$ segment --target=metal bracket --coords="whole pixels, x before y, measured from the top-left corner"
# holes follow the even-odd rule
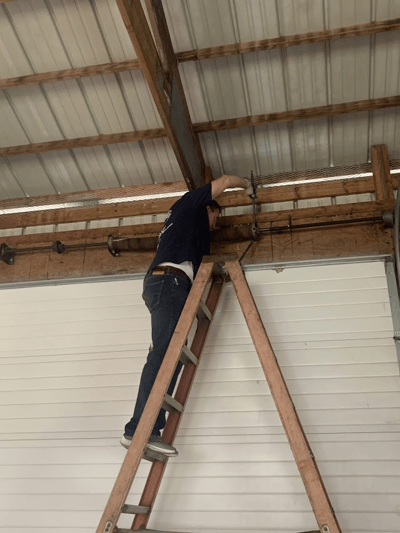
[[[14,265],[15,251],[13,250],[4,243],[3,242],[0,246],[0,259],[9,265]]]
[[[60,254],[66,251],[66,246],[59,241],[55,241],[52,245],[51,249]]]
[[[250,180],[253,191],[253,192],[250,196],[250,197],[253,201],[253,205],[254,203],[254,201],[257,197],[257,186],[255,183],[254,178],[253,171],[251,171],[251,176]]]
[[[386,228],[390,228],[394,226],[394,211],[384,211],[382,215],[383,220],[385,229]]]
[[[114,257],[118,257],[120,256],[120,252],[118,249],[114,248],[114,239],[112,235],[109,235],[107,240],[107,244],[108,250]]]

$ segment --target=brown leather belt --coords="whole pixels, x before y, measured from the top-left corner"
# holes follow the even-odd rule
[[[158,266],[153,269],[152,274],[153,275],[162,275],[166,273],[172,273],[182,277],[189,281],[191,283],[190,279],[185,272],[180,269],[170,266]]]

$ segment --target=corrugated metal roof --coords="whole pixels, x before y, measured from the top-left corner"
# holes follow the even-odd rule
[[[398,31],[368,37],[361,37],[184,63],[180,67],[192,120],[198,122],[326,105],[399,94],[399,72],[400,40]],[[371,144],[386,143],[391,158],[400,158],[400,114],[394,109],[199,134],[204,156],[215,177],[226,172],[248,177],[252,169],[257,175],[368,161]],[[141,71],[126,72],[3,90],[0,94],[0,147],[162,127],[162,123]],[[0,4],[0,77],[4,78],[132,59],[136,55],[114,0],[79,1],[45,0],[26,0]],[[250,41],[400,17],[400,3],[395,0],[366,1],[361,0],[166,0],[164,5],[175,51]],[[158,139],[146,141],[5,158],[0,160],[0,199],[158,182],[183,180],[169,141]]]

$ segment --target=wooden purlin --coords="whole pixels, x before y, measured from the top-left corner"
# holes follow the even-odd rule
[[[231,44],[184,51],[176,53],[177,62],[188,62],[206,59],[277,49],[303,44],[321,42],[352,37],[357,37],[395,31],[400,29],[400,19],[397,18],[357,25],[313,32],[308,32],[304,34],[291,35],[255,41]],[[140,68],[139,61],[135,59],[76,68],[45,72],[0,80],[0,90],[9,88],[75,79],[92,76],[136,70]],[[0,0],[0,3],[14,1],[16,0]]]
[[[238,261],[227,261],[226,266],[236,293],[266,378],[284,428],[301,476],[303,480],[311,505],[321,531],[329,533],[341,533],[341,531],[318,469],[317,465],[295,409],[275,355],[271,346],[262,321],[242,270]]]
[[[257,126],[301,120],[313,119],[369,111],[400,107],[400,95],[387,97],[349,102],[344,103],[265,114],[231,118],[193,124],[193,130],[196,134]],[[38,153],[48,151],[72,149],[82,147],[145,140],[170,136],[170,127],[164,123],[165,128],[127,132],[63,140],[12,146],[0,148],[0,157]],[[165,103],[164,115],[169,115],[169,106]]]

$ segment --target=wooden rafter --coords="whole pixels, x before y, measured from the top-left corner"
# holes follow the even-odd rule
[[[176,53],[177,62],[186,62],[248,53],[288,47],[303,44],[322,42],[352,37],[364,36],[393,31],[400,29],[400,18],[381,21],[333,29],[261,40],[192,50]],[[127,60],[129,61],[116,62],[57,71],[21,76],[0,80],[0,89],[5,89],[16,87],[74,79],[91,76],[135,70],[140,68],[138,60]]]
[[[294,121],[299,120],[314,119],[332,116],[396,107],[400,106],[400,95],[366,100],[287,111],[229,119],[217,120],[208,122],[193,124],[193,128],[196,133],[204,133],[212,131],[218,131]],[[62,150],[125,142],[143,141],[167,136],[166,130],[159,128],[158,129],[137,131],[87,137],[42,143],[38,143],[0,148],[0,157],[38,153],[47,151]]]
[[[163,10],[161,0],[153,0],[152,4],[156,8],[154,14],[158,27],[160,39],[160,43],[163,47],[163,54],[168,64],[168,73],[163,66],[158,53],[145,16],[140,0],[116,0],[117,4],[138,58],[139,63],[152,95],[178,163],[189,189],[194,189],[200,186],[202,181],[205,177],[205,165],[198,138],[193,129],[186,100],[181,81],[175,55],[171,52],[172,48]]]

